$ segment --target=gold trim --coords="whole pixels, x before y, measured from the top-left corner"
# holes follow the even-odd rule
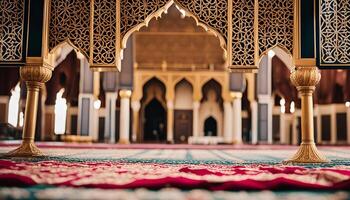
[[[254,3],[254,43],[255,55],[254,53],[255,63],[256,67],[259,68],[259,36],[258,23],[259,23],[258,19],[259,9],[259,5],[258,0],[255,0]]]
[[[227,44],[227,60],[226,62],[228,66],[231,66],[232,64],[232,38],[233,40],[232,31],[233,31],[232,28],[233,26],[232,21],[232,17],[233,13],[232,8],[233,0],[228,0],[228,30],[227,35],[228,33],[227,39],[228,37]]]

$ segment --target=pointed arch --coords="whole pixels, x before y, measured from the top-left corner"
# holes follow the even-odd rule
[[[54,68],[56,67],[65,60],[65,58],[72,52],[70,51],[75,51],[78,59],[82,62],[84,62],[84,61],[88,63],[88,57],[81,49],[76,46],[68,39],[66,39],[66,40],[60,43],[52,49],[49,53],[49,59],[50,63]]]
[[[268,55],[269,50],[270,51],[273,51],[275,54],[275,56],[278,56],[291,72],[292,71],[296,68],[295,67],[293,61],[293,56],[291,52],[285,47],[282,45],[276,45],[270,48],[269,48],[260,55],[258,63],[259,64],[264,56]]]
[[[220,45],[224,52],[224,57],[227,58],[227,46],[226,41],[223,35],[213,28],[203,23],[198,20],[197,16],[189,11],[181,5],[181,4],[174,0],[169,0],[165,5],[146,17],[144,21],[138,24],[129,30],[123,35],[122,34],[121,43],[121,51],[120,55],[122,59],[123,57],[123,51],[126,47],[127,41],[130,36],[135,32],[140,30],[141,28],[145,26],[147,27],[150,21],[155,18],[156,19],[162,16],[163,13],[166,13],[170,6],[174,5],[178,8],[180,12],[183,11],[182,13],[186,16],[193,18],[195,21],[197,26],[201,27],[206,31],[211,33],[216,37],[219,39]]]

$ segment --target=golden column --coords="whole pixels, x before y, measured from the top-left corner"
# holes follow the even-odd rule
[[[37,114],[39,94],[40,90],[44,83],[48,81],[51,77],[52,73],[52,68],[45,66],[29,65],[20,68],[20,76],[23,81],[25,81],[27,88],[27,94],[25,112],[25,116],[23,130],[22,140],[22,144],[16,149],[7,153],[7,156],[16,157],[39,156],[43,154],[35,144],[34,142]]]
[[[296,86],[300,96],[301,96],[301,107],[302,111],[301,120],[302,142],[297,152],[291,159],[284,161],[284,163],[322,163],[329,162],[317,149],[314,139],[313,102],[313,98],[312,96],[315,90],[315,86],[317,85],[320,80],[321,76],[317,67],[297,67],[291,74],[290,78],[291,78],[292,83]]]

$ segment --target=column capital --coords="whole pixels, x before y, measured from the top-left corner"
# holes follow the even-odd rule
[[[130,98],[132,93],[132,91],[130,90],[120,90],[119,93],[120,97],[123,98]]]
[[[290,78],[292,83],[295,85],[300,93],[303,93],[312,95],[312,94],[315,89],[315,87],[319,82],[321,78],[321,75],[317,67],[298,67],[293,71],[292,72]]]
[[[243,95],[242,92],[235,92],[231,91],[230,94],[231,98],[234,99],[241,99]]]
[[[28,89],[33,88],[38,88],[38,89],[46,82],[51,79],[52,73],[52,69],[44,66],[30,65],[25,65],[27,66],[20,67],[20,75],[21,79],[27,83],[28,87]]]

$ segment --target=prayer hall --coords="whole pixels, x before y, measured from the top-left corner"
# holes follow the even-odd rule
[[[350,0],[0,0],[0,199],[61,199],[180,200],[227,200],[276,199],[341,200],[350,199]]]

